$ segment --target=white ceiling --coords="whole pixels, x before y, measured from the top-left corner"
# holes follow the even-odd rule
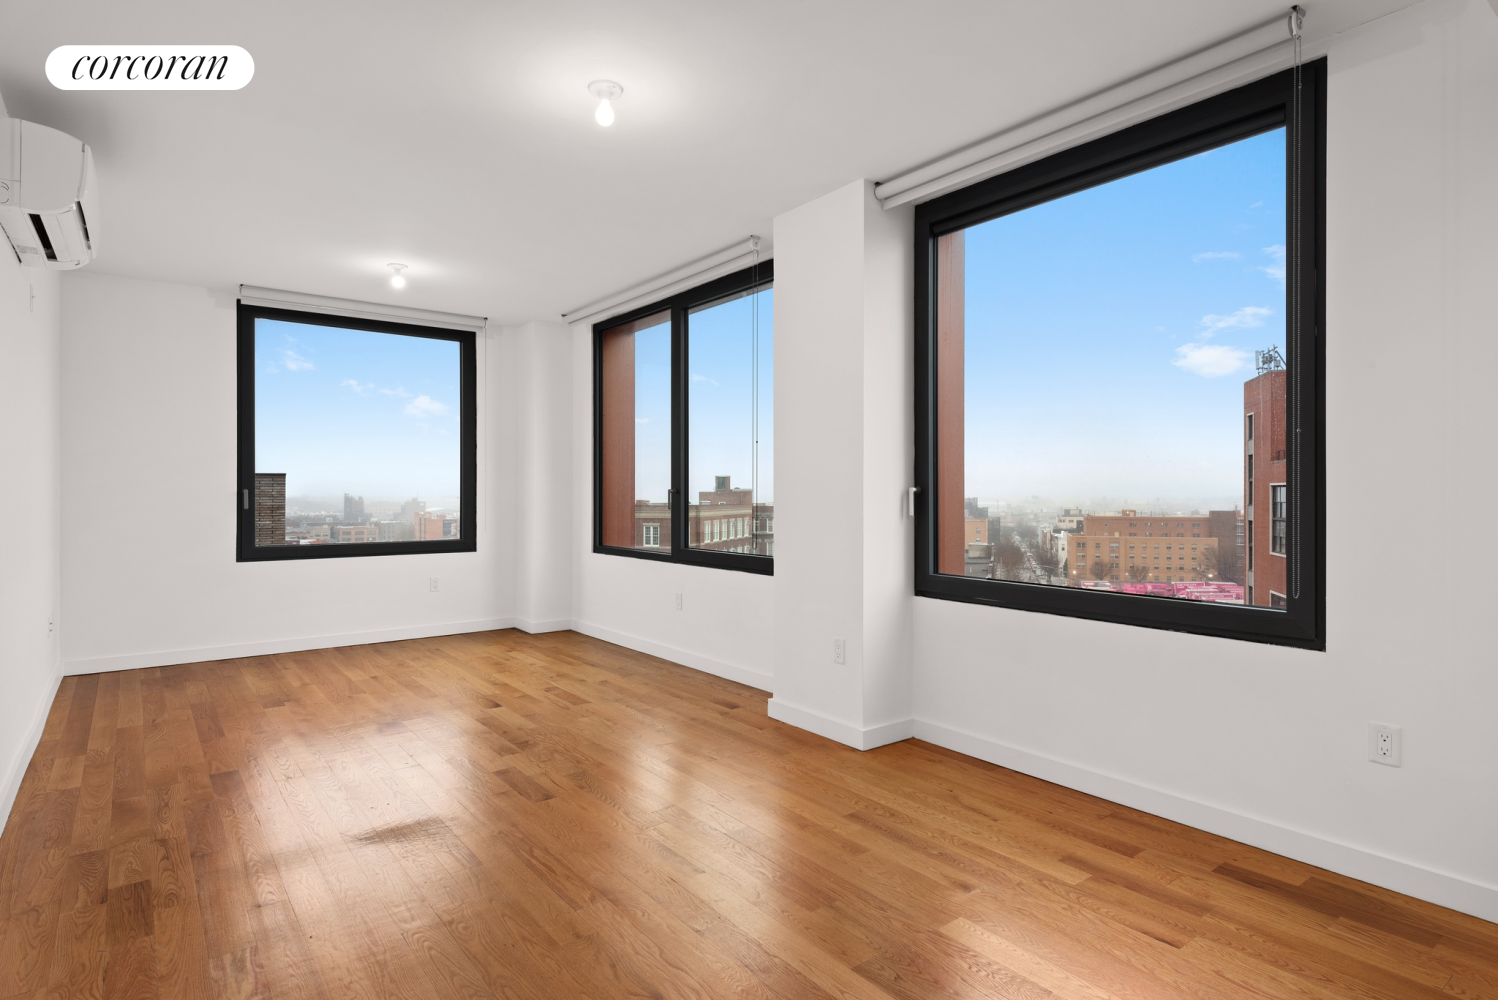
[[[104,216],[98,271],[224,288],[244,283],[483,315],[508,323],[550,317],[759,232],[767,236],[774,216],[856,178],[883,179],[1032,116],[1262,22],[1287,8],[1283,0],[859,0],[554,2],[336,0],[205,3],[200,0],[0,0],[0,90],[11,115],[62,129],[92,145],[97,159]],[[257,67],[252,84],[238,92],[63,92],[43,75],[44,58],[58,44],[237,44],[251,51]],[[1410,0],[1310,0],[1307,33],[1324,35],[1411,4]],[[625,89],[613,128],[596,126],[586,84],[597,77],[618,80]],[[398,294],[385,284],[388,261],[409,263],[409,286]]]

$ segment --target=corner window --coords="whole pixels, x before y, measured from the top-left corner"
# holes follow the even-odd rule
[[[1255,82],[925,203],[917,207],[917,594],[925,596],[1322,649],[1322,296],[1316,279],[1322,257],[1325,60]],[[1165,558],[1121,576],[1096,550],[1121,519],[1138,524],[1167,538],[1193,538],[1191,561],[1167,544]],[[1004,520],[984,541],[1021,550],[1008,567],[973,562],[971,523],[1004,508]],[[1070,575],[1046,574],[1040,539],[1060,530],[1074,531],[1079,558]],[[1059,354],[1090,391],[1057,407],[1056,385],[1033,376]],[[1254,566],[1255,501],[1276,513],[1257,519],[1270,550],[1288,558]]]
[[[279,309],[238,303],[238,561],[467,551],[476,550],[475,332]]]
[[[595,324],[595,552],[768,573],[773,572],[773,263],[765,262],[617,318]]]

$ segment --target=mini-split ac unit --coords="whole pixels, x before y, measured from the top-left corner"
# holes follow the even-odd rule
[[[88,145],[60,131],[15,118],[0,118],[0,224],[23,265],[62,270],[83,266],[96,256],[98,235],[97,185],[92,155]]]

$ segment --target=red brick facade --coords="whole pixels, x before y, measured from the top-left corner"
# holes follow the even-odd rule
[[[1210,520],[1204,515],[1140,515],[1127,509],[1117,515],[1085,515],[1081,533],[1072,535],[1069,544],[1067,576],[1074,584],[1093,578],[1114,582],[1177,582],[1213,580],[1218,540],[1210,536]]]
[[[1277,368],[1263,373],[1244,383],[1244,414],[1245,550],[1243,554],[1247,604],[1264,607],[1282,606],[1287,593],[1288,501],[1286,414],[1287,371]]]

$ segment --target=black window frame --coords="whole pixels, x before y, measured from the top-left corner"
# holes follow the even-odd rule
[[[475,331],[267,306],[239,301],[237,305],[237,390],[238,486],[236,493],[237,527],[236,561],[243,562],[426,554],[442,552],[473,552],[477,550],[477,372]],[[460,509],[458,538],[317,545],[255,546],[254,521],[255,453],[255,320],[265,319],[449,341],[459,344]]]
[[[916,559],[914,589],[919,596],[1318,650],[1325,650],[1324,321],[1326,130],[1326,62],[1323,58],[1228,91],[918,205],[914,222],[915,286]],[[938,574],[936,569],[936,403],[936,238],[953,232],[1279,127],[1286,127],[1287,235],[1298,233],[1300,253],[1287,261],[1287,339],[1291,373],[1287,388],[1287,418],[1301,430],[1288,436],[1292,533],[1288,609],[1279,611],[1232,605]]]
[[[689,312],[735,296],[757,292],[774,284],[774,260],[769,258],[751,266],[593,324],[593,453],[592,524],[594,553],[771,575],[774,571],[774,557],[688,547],[687,459],[689,452],[688,406],[690,395],[687,322]],[[671,318],[671,482],[668,499],[671,521],[670,549],[655,550],[603,545],[602,469],[603,465],[602,336],[605,331],[668,310]],[[752,510],[758,499],[751,499],[751,524],[759,516]]]

